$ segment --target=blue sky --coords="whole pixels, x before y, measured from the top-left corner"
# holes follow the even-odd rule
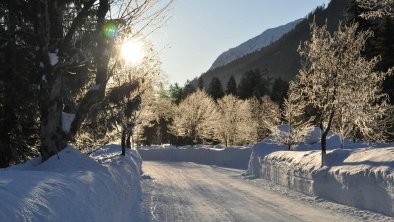
[[[179,82],[182,86],[187,79],[190,80],[208,70],[219,54],[261,33],[266,29],[285,24],[296,19],[304,17],[319,5],[328,4],[329,0],[176,0],[173,4],[173,9],[170,13],[172,17],[166,25],[151,35],[150,38],[158,51],[160,51],[160,56],[162,63],[162,69],[167,76],[170,83]]]

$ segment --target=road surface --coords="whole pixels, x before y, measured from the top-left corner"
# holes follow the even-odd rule
[[[363,211],[296,193],[274,185],[260,179],[251,181],[246,180],[241,177],[242,170],[224,168],[181,162],[158,162],[144,161],[143,169],[146,179],[142,179],[143,193],[143,199],[141,216],[143,221],[252,221],[356,221],[390,221],[394,218],[385,217],[379,214]]]

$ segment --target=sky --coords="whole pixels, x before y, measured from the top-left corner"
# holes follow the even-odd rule
[[[318,6],[329,3],[329,0],[212,0],[175,0],[170,11],[171,18],[168,23],[152,34],[150,39],[160,54],[163,72],[167,76],[169,83],[178,83],[182,86],[187,79],[192,79],[199,76],[208,70],[214,61],[221,53],[242,43],[260,34],[267,29],[279,26],[295,20],[304,17]]]

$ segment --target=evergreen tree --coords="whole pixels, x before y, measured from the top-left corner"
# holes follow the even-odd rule
[[[235,95],[233,96],[237,95],[237,88],[235,78],[232,76],[231,76],[227,84],[227,88],[226,93],[228,95]]]
[[[179,83],[174,83],[176,84],[171,84],[169,87],[169,93],[170,99],[173,103],[178,104],[179,104],[182,99],[182,88],[177,84]]]
[[[213,77],[211,81],[208,89],[207,92],[215,101],[218,99],[222,98],[224,95],[224,94],[221,82],[220,81],[217,77]]]
[[[196,93],[196,88],[192,83],[190,80],[187,80],[182,90],[182,100],[188,97],[189,95],[194,93],[195,91]]]
[[[272,88],[270,95],[271,100],[277,103],[282,109],[282,106],[287,95],[288,90],[289,88],[289,84],[288,82],[283,80],[281,78],[275,79]]]
[[[371,44],[373,48],[372,50],[374,51],[373,55],[376,56],[378,55],[381,56],[381,60],[377,67],[381,71],[386,71],[394,66],[394,37],[393,39],[394,33],[394,19],[388,16],[387,16],[380,20],[376,31],[375,32],[375,38],[373,38],[373,43]],[[394,105],[394,74],[386,78],[383,83],[383,88],[384,92],[388,94],[390,99],[390,103]]]
[[[262,78],[259,70],[252,70],[245,72],[242,77],[237,89],[238,95],[241,99],[247,99],[253,97],[259,98],[267,94],[268,93],[267,84]]]
[[[198,88],[199,90],[203,90],[204,86],[203,78],[202,75],[198,78]]]

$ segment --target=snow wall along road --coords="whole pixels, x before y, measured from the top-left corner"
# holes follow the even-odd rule
[[[237,147],[220,148],[216,148],[196,147],[189,146],[185,147],[151,148],[145,148],[138,150],[143,160],[166,161],[177,161],[192,162],[201,164],[214,165],[222,167],[236,168],[239,169],[247,169],[249,160],[251,153],[251,147]]]
[[[366,144],[360,143],[352,143],[348,141],[345,145],[345,149],[340,149],[339,139],[335,134],[329,138],[327,143],[330,148],[325,159],[325,166],[321,168],[321,157],[320,144],[316,143],[312,145],[301,145],[296,147],[297,151],[288,151],[286,146],[273,144],[268,141],[264,141],[254,145],[248,169],[249,173],[305,194],[313,196],[317,196],[343,204],[374,211],[390,216],[394,216],[394,149],[391,144],[378,144],[377,147],[370,147]]]

